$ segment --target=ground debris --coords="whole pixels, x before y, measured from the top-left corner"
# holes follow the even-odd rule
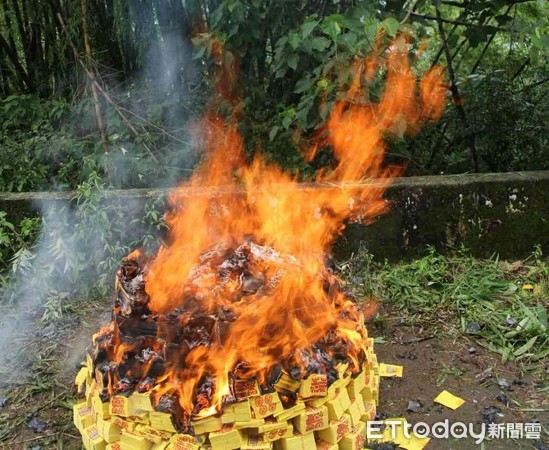
[[[493,406],[484,407],[484,410],[481,412],[482,418],[483,423],[488,424],[493,423],[497,423],[498,419],[504,416],[501,413],[501,409],[497,407]]]
[[[422,409],[422,405],[420,401],[410,401],[408,402],[407,411],[410,412],[418,412]]]
[[[503,404],[508,407],[509,405],[509,396],[506,394],[502,392],[497,396],[496,395],[496,400],[497,400]]]
[[[477,333],[479,332],[481,328],[481,324],[480,323],[476,321],[473,321],[468,323],[466,328],[468,333]]]
[[[36,433],[42,433],[46,430],[47,426],[47,422],[40,418],[35,416],[36,417],[32,417],[27,423],[27,426],[31,429]]]
[[[500,389],[505,390],[512,390],[511,387],[510,383],[505,379],[498,379],[496,382],[497,385]]]

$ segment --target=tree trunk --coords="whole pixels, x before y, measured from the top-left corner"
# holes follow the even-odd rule
[[[96,120],[101,139],[103,150],[105,154],[109,154],[109,149],[108,138],[100,104],[99,95],[96,86],[92,79],[91,86],[94,103]],[[87,0],[81,0],[82,16],[82,24],[84,43],[88,68],[91,71],[93,71],[93,66],[92,62],[91,49],[89,42],[89,38],[87,20],[88,9],[87,8]]]

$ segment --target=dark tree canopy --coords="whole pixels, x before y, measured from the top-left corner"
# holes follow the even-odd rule
[[[298,151],[325,121],[335,98],[349,84],[352,62],[388,45],[395,36],[408,35],[416,71],[423,72],[436,63],[446,66],[450,90],[446,111],[441,120],[412,138],[394,135],[388,158],[407,165],[407,174],[461,173],[471,171],[537,170],[547,168],[547,56],[549,45],[546,2],[534,0],[354,0],[0,0],[0,147],[0,190],[25,190],[75,187],[95,171],[115,186],[140,186],[164,184],[186,176],[196,161],[187,125],[201,116],[205,103],[211,97],[219,66],[238,67],[233,103],[220,106],[222,113],[238,110],[241,130],[249,154],[260,148],[273,160],[308,177],[320,161],[306,162]],[[368,101],[375,102],[383,90],[383,73],[368,85]]]

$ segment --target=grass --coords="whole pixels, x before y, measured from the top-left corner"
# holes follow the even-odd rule
[[[369,255],[364,254],[342,265],[343,272],[358,296],[374,296],[386,305],[404,315],[407,320],[420,325],[433,327],[435,332],[441,331],[458,330],[464,335],[474,339],[478,344],[501,355],[503,361],[516,360],[526,369],[539,367],[549,354],[549,334],[547,316],[549,293],[549,269],[538,249],[526,260],[509,263],[495,257],[485,260],[474,259],[463,249],[447,256],[438,253],[430,248],[428,254],[421,258],[395,265],[374,262]]]
[[[79,439],[72,423],[72,405],[75,400],[73,382],[79,360],[80,350],[73,349],[85,327],[89,328],[85,322],[89,317],[100,316],[99,312],[107,311],[110,306],[110,300],[90,300],[84,302],[62,296],[64,303],[60,306],[47,300],[40,311],[35,311],[34,325],[30,319],[22,322],[21,326],[12,338],[13,346],[10,351],[12,357],[0,365],[0,396],[7,399],[5,407],[0,407],[0,448],[23,449],[36,447],[61,450],[81,448]],[[41,433],[35,433],[26,425],[34,415],[47,423],[46,430]],[[77,357],[74,362],[72,356]]]
[[[495,257],[488,260],[480,260],[470,257],[464,250],[445,257],[431,249],[425,257],[395,265],[374,262],[369,255],[363,254],[342,265],[344,276],[350,281],[349,286],[359,297],[375,296],[408,322],[426,328],[429,338],[446,333],[464,336],[493,351],[500,353],[503,360],[514,360],[523,368],[540,369],[549,353],[549,334],[547,328],[547,315],[549,280],[549,270],[538,251],[526,260],[509,263]],[[75,303],[63,293],[56,296],[50,297],[14,337],[14,347],[9,351],[18,362],[16,371],[13,367],[0,367],[0,396],[8,397],[8,406],[0,409],[0,448],[26,448],[39,443],[47,448],[66,449],[79,448],[79,440],[72,426],[71,405],[73,398],[72,380],[77,368],[68,366],[66,356],[78,335],[89,334],[96,328],[98,319],[110,306],[110,299],[81,301]],[[48,421],[48,432],[34,435],[27,427],[28,419],[36,414]],[[462,377],[460,369],[451,365],[441,367],[436,382],[440,384],[448,377]],[[373,319],[379,328],[388,320],[387,315],[381,314]],[[536,386],[537,393],[546,392],[549,387],[545,382]],[[383,336],[377,336],[376,342],[383,343]]]

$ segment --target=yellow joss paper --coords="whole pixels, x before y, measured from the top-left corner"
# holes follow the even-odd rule
[[[298,402],[293,406],[289,408],[284,409],[283,411],[278,414],[273,415],[278,422],[285,422],[299,415],[303,411],[304,411],[306,407],[305,403]]]
[[[283,413],[284,409],[277,392],[269,393],[264,395],[255,397],[249,400],[250,402],[256,418],[264,418],[274,414],[278,414]]]
[[[344,412],[348,409],[351,404],[351,401],[347,390],[343,387],[338,393],[334,399],[327,403],[329,418],[331,420],[339,420],[342,416]]]
[[[360,420],[363,422],[366,422],[375,420],[376,414],[376,404],[373,402],[365,402],[364,405],[365,412],[362,415]]]
[[[403,367],[398,365],[390,365],[382,363],[379,366],[379,375],[382,377],[397,377],[401,378],[403,374]]]
[[[279,448],[283,450],[315,450],[316,446],[314,435],[314,433],[310,433],[303,435],[299,433],[294,431],[294,435],[290,437],[285,438],[278,441],[280,444]]]
[[[421,438],[413,434],[411,434],[411,438],[410,438],[409,442],[401,444],[400,445],[403,449],[410,450],[423,450],[430,440],[431,439],[427,437]]]
[[[147,392],[141,393],[136,392],[131,395],[130,400],[130,406],[133,411],[137,411],[150,412],[154,410],[151,399],[151,392]]]
[[[222,418],[218,417],[210,417],[201,419],[191,422],[194,429],[194,432],[198,434],[207,433],[215,431],[220,430],[223,426]]]
[[[365,424],[360,421],[358,426],[353,428],[352,431],[344,436],[339,443],[339,450],[362,450],[364,446],[366,440],[365,431]]]
[[[265,438],[268,442],[272,442],[277,441],[284,438],[291,437],[293,434],[294,428],[291,424],[287,424],[287,425],[277,429],[273,429],[264,433]]]
[[[433,401],[449,408],[453,410],[457,409],[465,403],[465,400],[458,397],[445,390],[439,394]]]
[[[398,445],[402,445],[406,444],[411,440],[405,435],[405,431],[407,424],[406,418],[391,418],[384,421],[387,425],[383,431],[383,435],[382,442],[393,442]]]
[[[86,384],[87,377],[88,373],[88,371],[87,367],[82,367],[78,373],[75,379],[75,386],[77,390],[77,392],[81,393],[83,391]]]
[[[273,444],[265,439],[263,436],[247,436],[244,438],[244,442],[240,450],[268,450],[273,448]]]
[[[92,406],[95,413],[99,415],[103,419],[109,419],[111,415],[110,410],[110,401],[103,402],[97,390],[92,397]]]
[[[331,445],[336,444],[343,438],[343,436],[351,431],[350,419],[348,414],[344,414],[339,420],[335,421],[330,421],[329,426],[323,430],[317,431],[317,436],[323,441]],[[318,442],[317,445],[318,448]]]
[[[150,450],[153,443],[142,436],[140,436],[132,431],[122,431],[120,442],[122,449],[128,448],[134,450]]]
[[[100,435],[108,444],[116,442],[120,440],[120,436],[121,430],[117,424],[111,419],[107,419],[105,420],[98,416],[97,419],[96,425]]]
[[[338,450],[339,446],[338,448],[337,442],[336,444],[332,444],[321,439],[316,440],[316,450]]]
[[[149,413],[150,424],[153,428],[161,430],[170,432],[171,433],[175,433],[176,431],[173,425],[171,414],[155,411]]]
[[[87,446],[87,450],[105,450],[107,443],[103,440],[98,431],[96,425],[92,425],[85,429],[83,435],[83,441]]]
[[[302,382],[299,388],[299,393],[300,397],[305,398],[327,396],[328,384],[327,376],[323,374],[311,374],[304,380]]]
[[[265,424],[265,419],[253,419],[253,420],[246,422],[236,422],[233,424],[235,428],[240,429],[254,428],[258,428]]]
[[[351,398],[357,398],[366,385],[366,374],[364,370],[363,370],[354,377],[352,377],[347,387],[348,393]]]
[[[155,443],[153,444],[150,450],[165,450],[168,448],[169,442],[167,441],[161,441],[157,443]]]
[[[73,406],[73,420],[75,425],[77,429],[81,432],[86,428],[93,424],[93,418],[92,414],[91,409],[86,406],[86,403],[78,403]]]
[[[328,410],[325,405],[318,408],[307,408],[299,415],[293,419],[293,426],[302,434],[310,433],[311,432],[324,429],[328,427]]]
[[[243,436],[241,431],[229,425],[225,425],[221,430],[214,432],[210,433],[209,436],[210,441],[213,450],[230,450],[237,449],[241,447],[243,442]]]
[[[260,395],[259,385],[256,379],[251,379],[249,380],[235,380],[233,387],[235,395],[238,400],[241,400]]]
[[[252,420],[250,400],[248,399],[244,399],[246,400],[225,407],[222,415],[221,420],[223,424],[228,424],[236,422],[248,422]],[[218,429],[222,427],[216,428]]]
[[[125,417],[132,415],[131,412],[130,401],[128,397],[121,395],[116,395],[111,398],[109,412],[111,415],[115,415]]]
[[[106,450],[122,450],[122,448],[119,442],[115,442],[117,443],[113,443],[106,446]]]
[[[175,434],[170,440],[170,450],[196,450],[200,448],[200,444],[197,439],[193,436],[186,434]]]

